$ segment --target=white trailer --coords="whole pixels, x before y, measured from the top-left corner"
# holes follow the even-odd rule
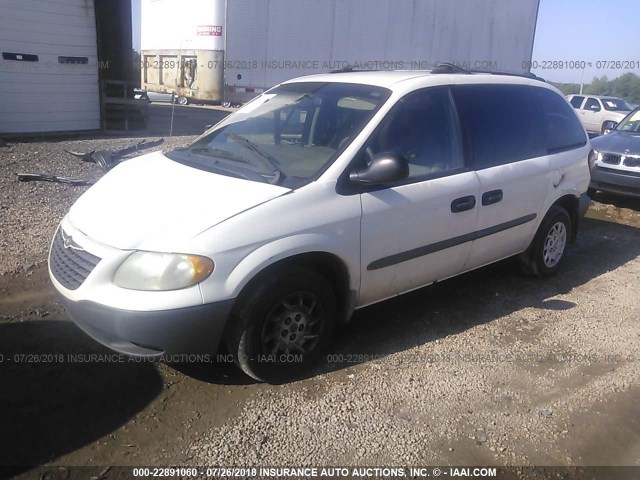
[[[142,0],[142,85],[148,91],[173,92],[184,97],[216,102],[241,103],[272,86],[294,77],[351,67],[355,69],[429,69],[441,62],[455,63],[463,68],[520,72],[528,71],[531,59],[539,4],[538,0],[335,0]]]

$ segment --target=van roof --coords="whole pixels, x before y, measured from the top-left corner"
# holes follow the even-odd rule
[[[460,72],[439,71],[435,70],[407,70],[385,71],[342,71],[330,73],[310,75],[293,79],[283,83],[312,82],[333,82],[365,84],[382,87],[394,90],[396,86],[409,80],[423,80],[424,86],[432,86],[446,84],[482,83],[503,84],[530,84],[544,81],[534,75],[523,72],[523,74],[502,72],[498,73],[466,71]]]

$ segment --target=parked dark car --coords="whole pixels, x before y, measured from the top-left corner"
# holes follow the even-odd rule
[[[597,190],[616,194],[640,197],[640,106],[632,111],[609,133],[596,138],[591,141],[593,150],[590,159],[592,178],[589,192],[592,196]]]

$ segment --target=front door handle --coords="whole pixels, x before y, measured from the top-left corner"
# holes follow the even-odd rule
[[[452,201],[451,206],[451,213],[458,213],[470,210],[474,208],[476,204],[476,198],[472,194],[468,196],[462,197],[456,199]]]
[[[485,206],[493,204],[500,202],[503,198],[503,191],[499,189],[495,190],[486,192],[482,195],[482,205]]]

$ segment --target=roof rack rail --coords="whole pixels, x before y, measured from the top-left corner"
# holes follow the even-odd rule
[[[489,74],[522,77],[546,82],[544,79],[530,72],[515,72],[492,70],[468,70],[452,63],[444,62],[438,64],[435,68],[431,70],[431,74]]]
[[[338,73],[343,73],[362,72],[368,72],[381,71],[377,69],[361,69],[355,68],[352,66],[348,66],[343,68],[330,71],[329,73],[331,74]]]
[[[334,73],[344,73],[353,72],[354,70],[355,69],[351,66],[347,66],[340,69],[331,70],[329,73],[333,74]]]
[[[452,63],[446,62],[441,62],[436,65],[431,71],[431,73],[436,74],[450,74],[454,73],[467,74],[471,74],[472,72]]]

